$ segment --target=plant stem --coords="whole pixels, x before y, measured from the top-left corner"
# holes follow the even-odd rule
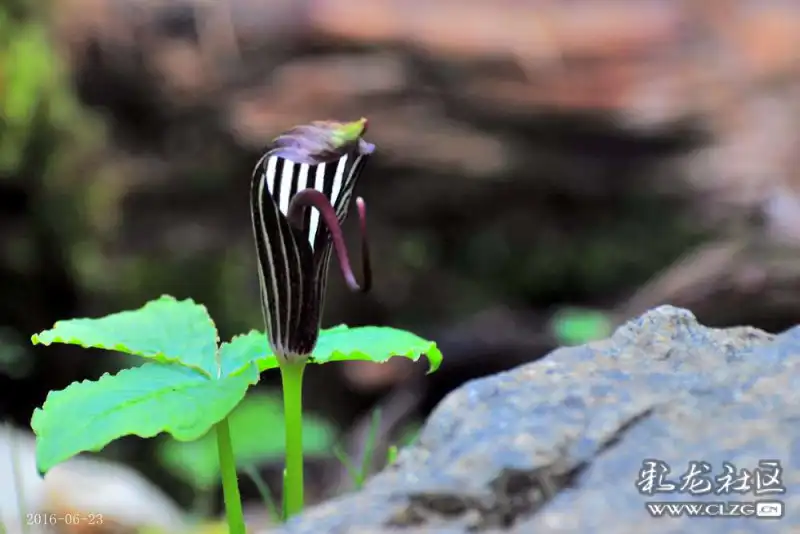
[[[244,519],[241,499],[239,491],[235,460],[233,454],[228,417],[216,424],[217,441],[225,507],[230,534],[246,534],[246,529]]]
[[[285,451],[286,465],[284,483],[284,503],[285,519],[288,519],[302,511],[304,500],[302,417],[302,385],[303,375],[306,364],[304,360],[298,363],[288,363],[280,367],[284,405],[284,413],[286,444]]]

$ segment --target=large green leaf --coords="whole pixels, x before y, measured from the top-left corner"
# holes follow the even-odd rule
[[[325,332],[320,337],[317,345],[313,353],[314,362],[322,364],[331,361],[368,361],[383,363],[392,357],[399,356],[416,361],[422,356],[426,356],[429,362],[429,373],[435,372],[442,363],[442,355],[435,342],[426,340],[406,331],[387,327],[365,326],[354,328],[338,328]]]
[[[249,386],[258,382],[259,375],[255,365],[251,365],[234,374],[214,379],[191,368],[175,363],[146,363],[140,367],[124,370],[115,375],[104,374],[98,381],[75,382],[63,390],[50,392],[42,408],[34,410],[31,425],[36,435],[36,454],[38,469],[43,472],[81,452],[99,450],[117,438],[128,435],[136,435],[147,438],[165,431],[181,442],[195,440],[207,433],[212,426],[228,415],[244,396]]]
[[[61,343],[79,345],[86,348],[96,348],[118,351],[150,358],[162,363],[178,361],[183,364],[198,369],[212,377],[220,376],[216,359],[218,336],[215,326],[205,307],[196,303],[191,299],[179,301],[172,297],[166,295],[149,302],[137,310],[119,312],[100,318],[82,318],[56,322],[53,328],[32,336],[32,343],[39,344]]]
[[[230,414],[229,421],[234,454],[238,466],[242,467],[265,461],[282,458],[285,451],[285,433],[282,402],[279,396],[272,394],[250,394]],[[182,442],[169,438],[162,441],[159,448],[159,454],[163,463],[173,472],[199,488],[207,488],[219,481],[219,464],[215,430],[211,429],[207,434],[193,442]],[[303,439],[305,452],[314,455],[322,455],[330,452],[335,436],[335,430],[330,423],[306,413],[303,418]]]
[[[423,355],[429,360],[429,373],[436,371],[442,362],[442,355],[435,342],[426,340],[406,331],[387,327],[370,326],[350,328],[345,325],[341,325],[321,331],[317,345],[313,353],[313,363],[323,364],[334,361],[368,361],[383,363],[392,357],[399,356],[416,361]],[[262,344],[258,339],[264,339],[264,334],[252,332],[247,335],[247,341],[241,340],[242,348],[247,342],[248,357],[257,359],[260,371],[278,367],[278,360],[266,347],[266,340]],[[263,353],[259,358],[258,352]]]

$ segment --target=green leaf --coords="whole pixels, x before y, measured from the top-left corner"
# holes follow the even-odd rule
[[[229,342],[223,343],[220,349],[220,361],[223,374],[231,373],[257,360],[261,371],[278,367],[278,361],[268,345],[267,337],[262,333],[254,330],[246,334],[236,336]]]
[[[79,345],[85,348],[97,348],[122,352],[137,355],[163,363],[176,362],[198,369],[212,377],[220,376],[216,359],[218,336],[215,326],[206,308],[190,299],[179,301],[170,296],[165,295],[136,310],[119,312],[99,318],[82,318],[56,322],[53,328],[31,337],[33,343],[48,345],[55,343]]]
[[[406,331],[387,327],[368,326],[351,328],[342,325],[321,333],[316,347],[313,353],[314,363],[324,364],[330,361],[368,361],[383,363],[395,356],[401,356],[416,361],[422,356],[426,356],[429,362],[429,373],[435,372],[442,363],[442,355],[435,342],[426,340]]]
[[[241,468],[266,461],[283,458],[285,450],[285,432],[281,397],[274,394],[250,394],[229,415],[232,443],[237,465]],[[159,455],[164,465],[174,473],[198,488],[207,488],[219,481],[219,465],[215,430],[211,429],[207,434],[193,442],[181,442],[168,438],[162,441],[159,447]],[[304,452],[314,455],[329,454],[336,431],[331,424],[310,414],[305,414],[303,420],[303,430]]]
[[[228,415],[244,396],[249,386],[258,382],[259,375],[255,364],[244,368],[238,373],[216,379],[176,363],[147,363],[139,367],[124,370],[115,375],[105,374],[97,381],[75,382],[63,390],[50,392],[42,408],[34,410],[31,425],[36,435],[36,454],[38,469],[43,472],[81,452],[98,451],[117,438],[128,435],[136,435],[147,438],[166,431],[179,441],[192,441],[207,433],[212,426]]]
[[[320,333],[317,345],[313,353],[313,363],[322,364],[333,361],[368,361],[383,363],[393,356],[401,356],[416,361],[422,356],[426,356],[429,362],[429,373],[436,371],[441,364],[442,356],[435,342],[425,340],[407,331],[386,327],[370,326],[351,328],[345,325],[338,325],[328,329],[323,329]],[[260,372],[279,367],[278,361],[270,349],[260,349],[267,341],[263,333],[251,332],[243,339],[233,340],[242,345],[235,350],[247,351],[247,358],[256,357]],[[263,345],[258,339],[263,339]],[[257,356],[260,351],[262,356]]]

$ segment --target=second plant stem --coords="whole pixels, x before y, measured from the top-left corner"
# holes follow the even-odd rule
[[[241,499],[239,491],[236,466],[232,448],[228,418],[226,417],[216,425],[217,442],[225,508],[230,534],[246,534],[246,530]]]
[[[285,449],[284,504],[284,515],[286,520],[302,511],[304,503],[303,441],[302,430],[302,383],[306,362],[286,363],[280,367],[284,405],[285,435]]]

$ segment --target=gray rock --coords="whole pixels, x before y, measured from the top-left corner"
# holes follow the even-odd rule
[[[619,328],[610,339],[583,346],[557,350],[543,359],[505,373],[467,383],[449,395],[429,418],[417,445],[402,451],[397,463],[371,479],[363,490],[313,507],[275,532],[283,534],[461,534],[469,532],[554,533],[748,533],[800,532],[800,327],[776,336],[748,327],[719,330],[700,326],[690,312],[664,305]],[[752,492],[743,495],[641,494],[636,483],[646,459],[663,461],[673,469],[666,479],[679,482],[692,460],[710,462],[715,477],[723,473],[723,461],[754,472],[760,460],[780,460],[785,494],[756,497]],[[750,501],[776,498],[786,503],[783,519],[652,518],[644,503],[658,501]]]

